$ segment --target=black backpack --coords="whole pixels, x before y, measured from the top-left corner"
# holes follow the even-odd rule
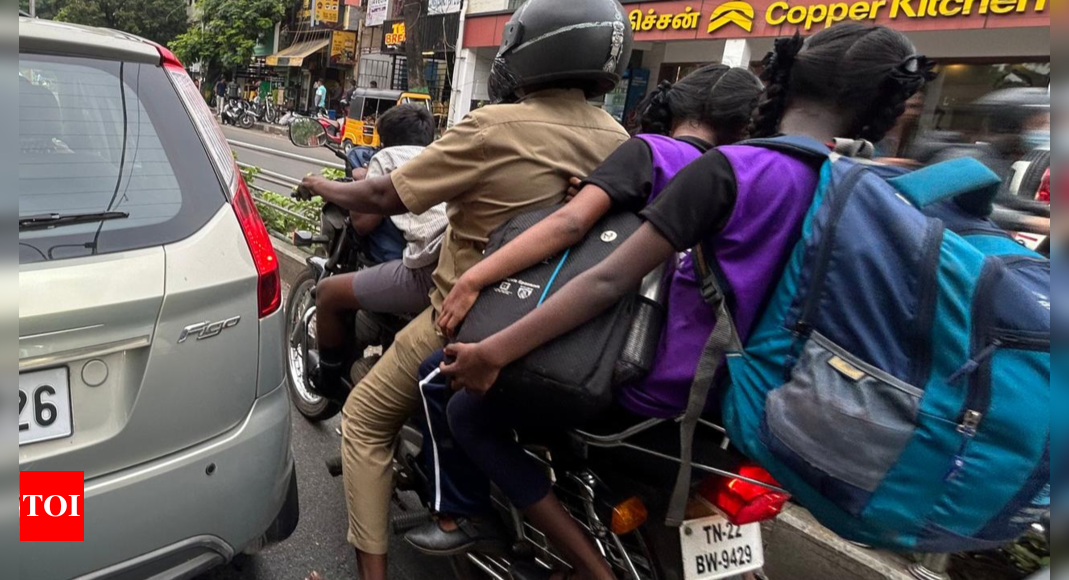
[[[621,355],[627,342],[629,353],[648,353],[652,350],[641,346],[660,340],[660,327],[650,323],[650,302],[639,300],[637,293],[631,293],[616,305],[593,320],[531,353],[503,370],[491,395],[506,399],[535,416],[554,417],[554,423],[566,424],[584,421],[606,409],[612,402],[614,384],[641,376],[643,363]],[[458,343],[475,343],[487,338],[509,326],[531,312],[571,281],[604,260],[638,230],[643,221],[634,214],[618,213],[607,216],[592,229],[583,241],[563,253],[508,279],[484,289],[458,333]],[[486,254],[491,254],[558,209],[559,206],[522,214],[498,229],[491,237]],[[644,321],[643,328],[650,332],[631,332],[632,319]],[[636,310],[644,314],[635,317]]]

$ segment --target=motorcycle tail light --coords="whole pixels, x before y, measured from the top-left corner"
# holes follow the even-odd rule
[[[612,515],[612,521],[611,528],[613,533],[618,536],[623,536],[631,533],[639,529],[648,519],[648,510],[644,504],[640,499],[633,497],[614,507]]]
[[[789,494],[782,492],[738,478],[713,477],[706,480],[700,488],[700,495],[721,510],[732,524],[740,526],[767,521],[774,519],[782,512],[790,498]],[[740,476],[776,487],[780,486],[767,471],[755,466],[746,466],[739,471]]]
[[[1050,170],[1048,169],[1042,181],[1041,186],[1037,195],[1037,200],[1042,202],[1051,203],[1050,182]]]

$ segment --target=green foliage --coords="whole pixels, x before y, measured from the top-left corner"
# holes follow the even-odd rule
[[[275,24],[283,18],[287,4],[284,0],[201,0],[198,4],[194,23],[186,33],[178,36],[169,46],[184,63],[201,62],[213,77],[215,72],[245,65],[249,62],[258,39],[272,30]]]
[[[257,193],[257,208],[265,224],[269,230],[287,237],[296,230],[317,230],[323,205],[322,199],[318,198],[306,202],[297,200],[290,197],[271,192]],[[272,206],[277,206],[301,216],[301,218],[279,210]]]
[[[53,15],[55,20],[124,31],[165,45],[187,31],[189,26],[186,0],[53,0],[44,6],[38,5],[39,16]]]
[[[322,176],[329,180],[336,181],[340,180],[345,178],[345,171],[340,169],[331,168],[327,167],[329,168],[324,168],[321,172]]]
[[[318,230],[323,203],[322,199],[318,198],[306,202],[297,200],[289,196],[267,191],[253,191],[253,197],[262,219],[269,230],[288,238],[296,230]],[[240,167],[241,173],[245,183],[251,187],[262,170],[256,166]],[[291,212],[298,215],[292,215],[286,212]]]

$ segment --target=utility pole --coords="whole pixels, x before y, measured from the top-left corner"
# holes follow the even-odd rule
[[[37,14],[36,13],[36,0],[29,0],[29,13],[32,18],[36,18]]]

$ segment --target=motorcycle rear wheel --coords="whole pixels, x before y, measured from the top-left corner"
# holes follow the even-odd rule
[[[312,293],[316,286],[316,280],[311,272],[305,271],[295,282],[291,288],[286,308],[287,366],[289,392],[295,407],[309,422],[319,423],[337,416],[341,411],[341,406],[334,402],[316,395],[304,381],[304,366],[307,362],[304,357],[301,341],[301,327],[305,314],[316,304]],[[309,339],[313,343],[308,346],[314,348],[314,328]]]

